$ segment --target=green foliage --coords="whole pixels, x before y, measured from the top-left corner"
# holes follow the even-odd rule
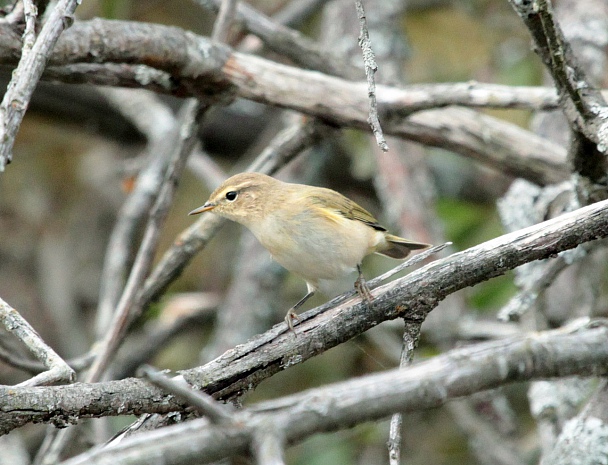
[[[476,286],[469,297],[469,302],[473,308],[484,310],[494,310],[503,306],[515,295],[517,288],[513,282],[512,273],[505,274],[507,275],[497,277]]]
[[[101,11],[103,16],[109,19],[119,19],[126,18],[131,8],[131,0],[104,0],[100,2]]]
[[[502,234],[502,230],[498,216],[492,205],[474,203],[463,200],[442,198],[437,201],[437,212],[444,225],[447,237],[454,243],[456,248],[460,250],[467,248],[496,236]]]
[[[296,457],[295,461],[289,461],[298,465],[314,465],[337,464],[343,464],[354,463],[353,456],[353,449],[350,443],[346,441],[339,440],[331,435],[316,435],[293,448],[292,452]]]
[[[444,224],[447,238],[454,243],[457,250],[462,250],[491,239],[505,233],[502,229],[498,215],[494,207],[490,205],[480,204],[454,199],[442,198],[437,203],[437,212]],[[481,310],[488,309],[495,309],[505,304],[514,294],[516,290],[512,277],[507,275],[491,279],[474,287],[468,296],[470,305],[474,308]]]

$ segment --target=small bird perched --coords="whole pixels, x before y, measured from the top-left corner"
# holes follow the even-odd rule
[[[359,274],[354,286],[363,299],[370,303],[372,297],[361,272],[360,264],[365,256],[375,253],[398,259],[406,258],[412,250],[428,248],[429,244],[411,241],[388,233],[370,213],[351,200],[331,189],[284,182],[260,173],[242,173],[231,177],[213,192],[206,204],[188,213],[194,215],[209,211],[241,224],[248,228],[278,263],[288,270],[302,277],[307,283],[307,294],[288,311],[285,321],[293,331],[293,320],[298,318],[296,312],[318,289],[325,293],[331,288],[331,282],[348,274],[356,269]]]

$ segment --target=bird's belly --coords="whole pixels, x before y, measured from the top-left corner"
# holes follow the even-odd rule
[[[314,282],[322,279],[331,280],[339,278],[352,271],[363,258],[361,254],[350,254],[346,251],[342,250],[339,245],[333,244],[330,246],[317,247],[315,243],[305,238],[299,241],[294,241],[294,247],[287,251],[280,248],[269,248],[270,253],[276,261],[288,270],[293,272],[301,276],[306,280],[310,282]]]
[[[294,222],[284,225],[274,224],[274,234],[256,234],[261,243],[267,248],[275,260],[288,270],[299,275],[308,282],[314,285],[321,280],[335,280],[353,271],[362,260],[365,255],[369,254],[373,239],[370,235],[373,234],[367,226],[361,223],[346,220],[343,226],[332,223],[331,235],[327,233],[327,225],[321,222],[310,222],[306,224]],[[277,228],[281,229],[278,235]]]

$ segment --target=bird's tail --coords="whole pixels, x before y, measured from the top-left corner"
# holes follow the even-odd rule
[[[432,246],[429,244],[413,241],[389,234],[385,235],[387,247],[383,250],[378,250],[378,253],[396,259],[404,259],[409,255],[411,251],[416,250],[425,249]]]

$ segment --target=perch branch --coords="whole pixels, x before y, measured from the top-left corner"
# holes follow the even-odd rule
[[[605,327],[580,330],[576,335],[570,334],[573,329],[562,329],[457,349],[415,365],[406,370],[392,370],[314,389],[275,400],[261,403],[235,413],[234,426],[212,426],[203,418],[126,438],[114,447],[92,450],[65,462],[64,465],[96,464],[108,463],[137,465],[161,460],[176,464],[198,461],[211,461],[246,453],[256,435],[267,425],[280,425],[282,435],[287,443],[293,443],[320,432],[346,428],[365,421],[379,420],[396,411],[406,412],[436,407],[454,399],[516,381],[571,375],[604,375],[607,371],[608,347],[605,343],[608,332]]]
[[[357,299],[338,306],[323,306],[300,315],[299,336],[294,338],[283,323],[233,349],[202,367],[181,372],[182,376],[191,384],[218,398],[226,399],[253,388],[264,379],[295,364],[300,363],[353,337],[383,321],[406,317],[411,321],[422,322],[426,316],[443,298],[456,291],[499,275],[524,263],[549,257],[584,242],[608,236],[608,201],[602,201],[530,227],[503,236],[431,263],[374,291],[374,305],[368,306]],[[81,396],[75,396],[71,389],[83,389],[83,385],[43,391],[49,393],[45,402],[38,402],[40,397],[34,397],[37,408],[32,407],[32,391],[0,391],[0,403],[4,413],[0,417],[0,431],[5,433],[28,422],[52,421],[60,424],[79,415],[111,414],[113,409],[100,408],[99,403],[106,399],[99,391],[108,383],[85,385],[87,390],[97,390],[92,402],[90,396],[85,403],[77,405],[75,411],[67,408],[74,403],[65,401],[63,394],[80,402]],[[120,406],[121,413],[131,413],[135,409],[144,414],[142,397],[147,398],[135,380],[124,380],[111,385],[115,394],[123,384],[129,388],[120,395],[133,396],[113,404]],[[152,401],[147,408],[166,411],[176,410],[176,405],[157,405]],[[136,404],[130,408],[124,407],[130,402]],[[568,366],[569,371],[581,368]],[[602,338],[602,348],[607,346]]]

